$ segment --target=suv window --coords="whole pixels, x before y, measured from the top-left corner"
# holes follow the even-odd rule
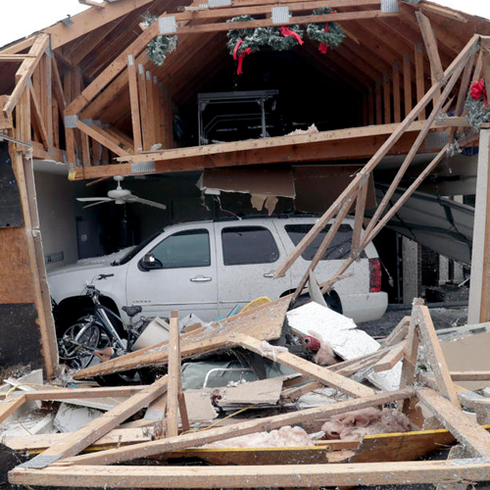
[[[353,231],[351,226],[347,224],[341,224],[340,227],[323,257],[322,260],[334,260],[345,259],[349,256],[351,249]],[[298,224],[296,225],[285,225],[285,230],[295,246],[300,242],[313,226],[312,224]],[[301,255],[304,260],[311,261],[324,239],[331,225],[327,225],[322,231],[305,250]],[[367,258],[363,250],[360,256],[362,258]]]
[[[271,263],[277,261],[280,255],[277,245],[270,231],[264,227],[256,226],[246,226],[241,227],[227,227],[222,230],[222,241],[224,265],[237,265],[254,264]]]
[[[209,232],[204,229],[197,229],[178,232],[168,237],[158,244],[151,252],[158,261],[162,262],[162,268],[185,268],[211,266]]]

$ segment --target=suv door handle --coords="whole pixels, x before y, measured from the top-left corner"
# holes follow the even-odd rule
[[[275,273],[275,270],[274,270],[263,274],[263,277],[268,278],[273,278]],[[284,277],[285,275],[284,273],[282,276],[278,276],[280,277]]]
[[[197,283],[213,281],[211,277],[201,276],[197,276],[190,279],[191,282],[197,282]]]

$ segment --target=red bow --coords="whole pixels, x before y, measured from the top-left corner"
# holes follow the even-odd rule
[[[293,36],[298,42],[300,45],[304,44],[304,42],[299,35],[299,34],[293,31],[287,27],[286,26],[282,26],[280,29],[280,34],[284,36],[285,37]]]
[[[488,104],[488,100],[487,93],[484,80],[482,79],[479,81],[473,81],[471,88],[470,94],[472,98],[476,101],[478,101],[482,96],[484,100],[484,105],[487,106]]]
[[[322,54],[326,54],[328,50],[328,46],[327,44],[322,42],[319,46],[319,50]],[[326,22],[324,27],[324,31],[328,33],[329,31],[329,26],[328,22]]]
[[[249,48],[244,49],[242,53],[241,54],[237,56],[238,50],[243,41],[241,38],[237,43],[233,51],[233,59],[236,60],[238,59],[237,75],[239,75],[243,73],[242,68],[243,63],[243,59],[246,55],[250,55],[253,49]]]

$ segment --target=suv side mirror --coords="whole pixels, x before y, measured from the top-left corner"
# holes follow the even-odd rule
[[[155,269],[159,269],[163,267],[161,261],[156,258],[152,253],[148,253],[144,255],[144,256],[140,261],[140,266],[143,270],[147,271]]]

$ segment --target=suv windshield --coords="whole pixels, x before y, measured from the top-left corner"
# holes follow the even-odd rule
[[[150,236],[145,240],[138,245],[133,248],[125,255],[121,258],[111,263],[112,266],[123,265],[130,261],[134,256],[138,254],[140,250],[141,250],[164,231],[163,229],[160,231],[155,233]]]

